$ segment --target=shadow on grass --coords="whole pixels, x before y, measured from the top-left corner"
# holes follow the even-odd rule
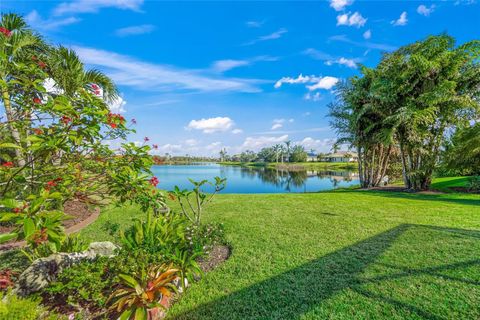
[[[432,267],[422,268],[409,268],[383,264],[383,268],[395,271],[391,274],[369,277],[365,277],[366,269],[372,264],[382,267],[378,260],[395,242],[402,234],[411,229],[418,235],[422,236],[422,232],[437,231],[458,232],[460,237],[467,236],[470,241],[477,241],[480,232],[464,230],[415,225],[403,224],[392,229],[334,252],[293,269],[205,304],[180,314],[174,315],[174,319],[299,319],[313,310],[318,308],[330,298],[344,290],[349,289],[362,296],[417,318],[444,319],[444,315],[440,316],[417,305],[406,303],[386,294],[381,294],[367,289],[368,285],[380,285],[381,281],[401,279],[417,275],[426,275],[476,286],[480,285],[476,278],[471,280],[463,276],[445,275],[440,272],[456,270],[473,266],[480,266],[480,259],[474,259]]]
[[[451,203],[456,204],[477,206],[480,213],[480,196],[471,195],[455,193],[441,194],[423,194],[419,193],[399,192],[386,191],[372,190],[355,190],[341,189],[343,190],[325,191],[321,191],[321,193],[346,193],[359,192],[374,196],[386,198],[401,199],[426,201],[438,201]]]

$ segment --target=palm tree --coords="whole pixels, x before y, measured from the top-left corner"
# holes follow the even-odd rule
[[[288,140],[284,142],[286,147],[286,153],[288,162],[289,162],[290,154],[290,148],[291,142],[292,141]]]
[[[86,70],[83,63],[75,52],[71,49],[60,46],[59,47],[50,49],[48,57],[48,63],[50,71],[50,75],[54,82],[54,86],[64,94],[71,97],[77,94],[81,89],[88,89],[102,95],[103,99],[107,102],[111,102],[118,98],[118,91],[112,80],[104,74],[96,69]]]
[[[2,29],[0,36],[0,76],[1,81],[0,84],[1,97],[5,110],[8,124],[8,128],[15,143],[20,146],[20,132],[15,123],[25,115],[16,113],[12,104],[12,98],[15,93],[12,84],[19,75],[21,66],[24,63],[31,62],[32,56],[41,52],[45,49],[45,45],[42,39],[28,28],[26,23],[23,18],[15,14],[5,14],[1,16],[0,26]],[[25,158],[20,148],[16,148],[15,152],[17,164],[22,167],[25,165]]]

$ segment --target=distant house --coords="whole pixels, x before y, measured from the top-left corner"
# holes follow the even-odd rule
[[[313,162],[319,160],[317,159],[318,155],[314,153],[307,153],[307,160],[305,161],[309,162]]]
[[[358,157],[357,153],[348,151],[339,151],[334,153],[328,154],[322,157],[322,161],[331,162],[356,162],[358,161]]]

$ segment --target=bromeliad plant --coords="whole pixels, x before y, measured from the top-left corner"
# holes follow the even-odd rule
[[[149,310],[155,308],[164,306],[160,303],[163,297],[168,297],[177,290],[173,282],[178,276],[178,270],[171,265],[163,264],[159,266],[152,266],[147,269],[132,275],[122,274],[118,275],[122,282],[121,286],[110,296],[109,300],[114,301],[109,309],[121,314],[119,319],[124,320],[130,319],[141,320],[145,320],[149,319]]]
[[[215,182],[209,182],[208,180],[196,181],[189,179],[189,180],[194,186],[192,190],[183,189],[182,191],[177,185],[173,190],[169,192],[169,195],[172,200],[177,200],[180,206],[183,216],[190,220],[193,224],[200,225],[204,206],[209,204],[217,193],[223,190],[226,186],[226,178],[215,177]],[[209,184],[214,188],[213,192],[209,195],[202,190],[202,186]]]

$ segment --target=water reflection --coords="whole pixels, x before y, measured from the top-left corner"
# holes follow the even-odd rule
[[[222,166],[215,164],[197,164],[185,166],[156,166],[152,169],[155,175],[160,179],[160,183],[159,187],[163,189],[172,189],[174,185],[178,185],[182,188],[190,188],[188,177],[196,180],[207,179],[211,179],[215,176],[219,176],[223,178],[227,178],[227,188],[221,193],[275,193],[298,192],[314,192],[324,190],[329,190],[341,187],[347,187],[353,185],[358,184],[358,173],[349,171],[328,171],[306,170],[297,170],[291,171],[261,167],[250,167]]]

